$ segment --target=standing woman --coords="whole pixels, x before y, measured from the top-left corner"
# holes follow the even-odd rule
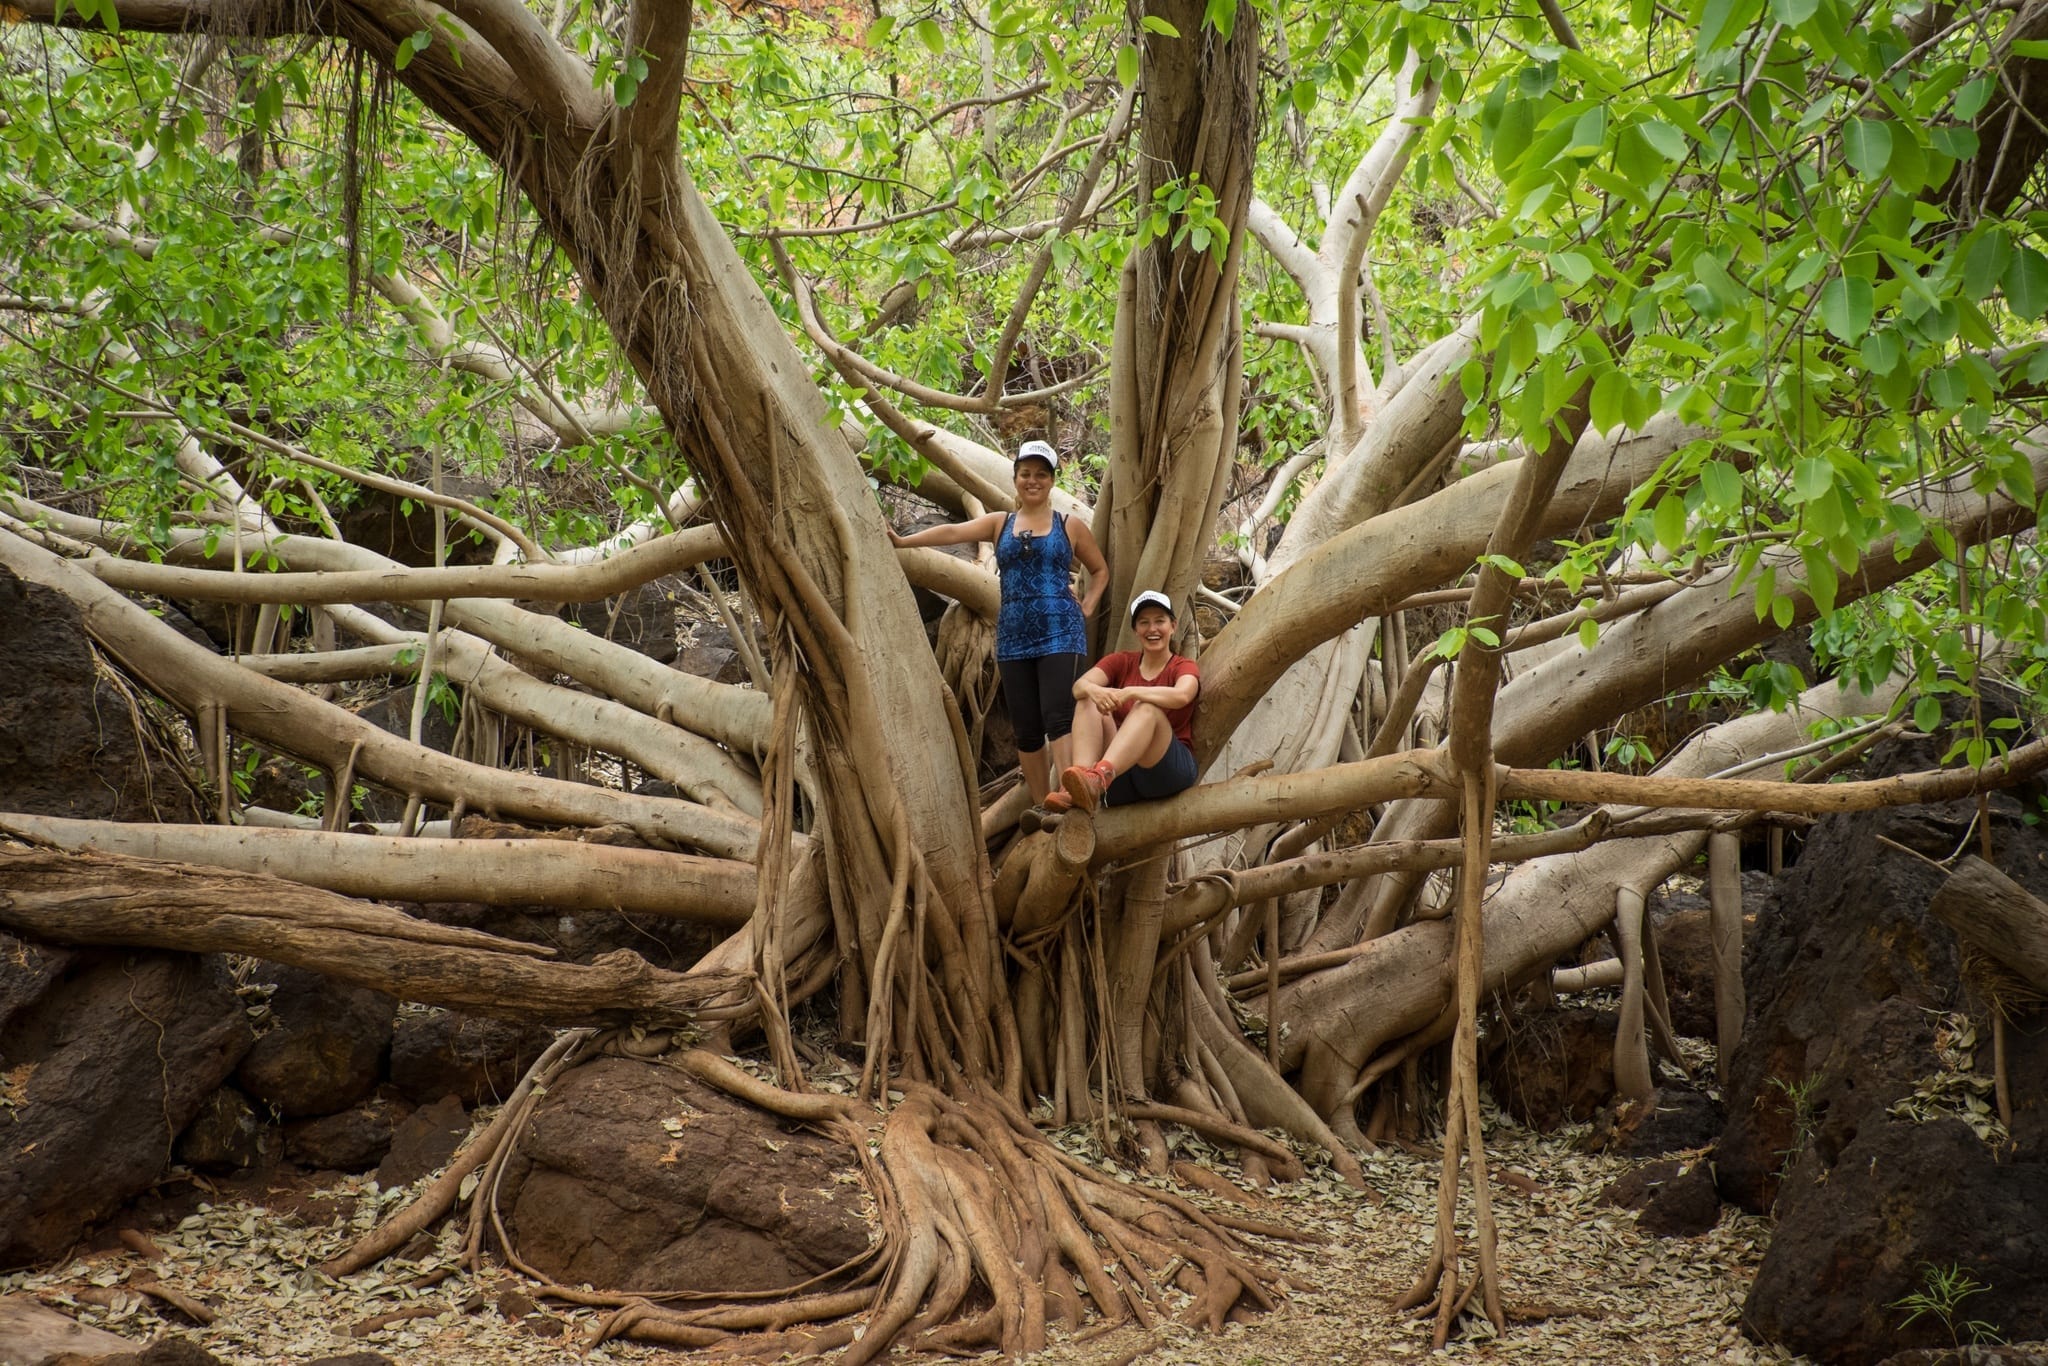
[[[1106,562],[1087,523],[1055,512],[1050,503],[1058,454],[1047,441],[1031,440],[1021,445],[1012,470],[1018,505],[1014,513],[993,512],[965,522],[929,528],[906,537],[889,530],[892,545],[900,548],[994,541],[1002,588],[995,651],[1024,776],[1035,803],[1043,801],[1051,787],[1051,773],[1068,765],[1075,703],[1072,690],[1086,663],[1086,624],[1108,582]],[[1078,600],[1070,580],[1074,560],[1089,571],[1087,594]]]

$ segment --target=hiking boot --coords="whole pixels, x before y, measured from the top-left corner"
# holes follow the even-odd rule
[[[1114,769],[1105,761],[1087,767],[1073,766],[1064,770],[1061,776],[1062,786],[1076,808],[1092,812],[1099,806],[1105,793],[1116,775]]]
[[[1061,814],[1073,808],[1075,800],[1064,790],[1054,789],[1041,801],[1040,806],[1045,813],[1053,815]]]

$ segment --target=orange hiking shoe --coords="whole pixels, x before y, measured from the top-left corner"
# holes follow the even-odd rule
[[[1073,766],[1064,770],[1061,776],[1062,786],[1075,807],[1092,812],[1098,807],[1110,784],[1116,776],[1114,768],[1105,761],[1087,767]]]
[[[1065,790],[1053,789],[1039,804],[1043,811],[1054,814],[1063,813],[1073,808],[1074,800]]]

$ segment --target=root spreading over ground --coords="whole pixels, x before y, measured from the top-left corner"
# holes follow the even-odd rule
[[[49,1269],[0,1277],[0,1294],[25,1292],[91,1323],[140,1340],[177,1331],[236,1363],[300,1360],[351,1350],[377,1350],[395,1359],[518,1366],[569,1359],[597,1335],[611,1311],[536,1301],[534,1284],[493,1264],[477,1276],[456,1271],[466,1232],[453,1220],[367,1271],[335,1282],[316,1267],[410,1197],[407,1191],[379,1191],[364,1177],[311,1189],[222,1191],[148,1234],[165,1256],[152,1264],[127,1246],[80,1254]],[[1800,1359],[1742,1338],[1737,1315],[1768,1238],[1768,1221],[1727,1210],[1715,1230],[1696,1239],[1660,1239],[1638,1233],[1633,1214],[1599,1204],[1600,1191],[1632,1165],[1625,1159],[1576,1151],[1577,1130],[1537,1136],[1487,1108],[1486,1143],[1499,1183],[1496,1206],[1504,1252],[1506,1332],[1497,1336],[1482,1314],[1467,1311],[1452,1332],[1446,1357],[1501,1362],[1792,1362]],[[1390,1312],[1431,1244],[1439,1165],[1434,1152],[1385,1149],[1362,1160],[1376,1204],[1307,1152],[1308,1176],[1255,1195],[1255,1210],[1188,1185],[1145,1177],[1106,1159],[1085,1128],[1052,1132],[1059,1146],[1105,1174],[1168,1189],[1214,1212],[1273,1220],[1324,1240],[1316,1243],[1248,1239],[1287,1286],[1278,1309],[1229,1324],[1219,1336],[1168,1318],[1070,1337],[1056,1330],[1038,1361],[1069,1366],[1138,1362],[1185,1366],[1378,1361],[1426,1357],[1433,1322]],[[731,1355],[683,1354],[615,1339],[588,1351],[585,1361],[730,1361]],[[219,1317],[204,1329],[132,1287],[152,1278],[210,1305]],[[1175,1158],[1243,1179],[1216,1149],[1177,1133]]]

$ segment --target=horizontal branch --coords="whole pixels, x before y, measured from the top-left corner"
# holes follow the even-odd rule
[[[630,950],[616,950],[587,965],[537,961],[533,947],[470,932],[493,947],[424,942],[421,932],[440,929],[389,908],[370,906],[324,891],[257,874],[212,871],[119,855],[69,853],[0,842],[0,928],[50,942],[244,954],[311,970],[410,1001],[549,1024],[683,1024],[720,985],[653,968]]]
[[[1456,778],[1442,771],[1442,761],[1435,750],[1416,750],[1300,773],[1262,775],[1203,785],[1168,800],[1119,806],[1095,814],[1095,859],[1115,858],[1163,842],[1282,821],[1313,819],[1400,797],[1456,797]]]
[[[1498,768],[1500,800],[1545,800],[1575,803],[1624,803],[1638,806],[1706,810],[1747,810],[1816,814],[1949,801],[2014,785],[2048,768],[2048,740],[2036,740],[1977,768],[1932,770],[1868,780],[1815,785],[1760,780],[1665,777],[1554,769]]]
[[[346,896],[424,902],[457,901],[664,916],[731,928],[749,920],[756,896],[754,867],[747,863],[571,840],[422,839],[284,829],[92,821],[0,812],[0,833],[72,852],[97,852],[273,876]]]
[[[700,849],[722,857],[751,858],[758,844],[759,823],[686,802],[621,793],[584,784],[503,771],[465,762],[419,746],[291,687],[258,676],[190,641],[70,562],[0,528],[0,564],[28,581],[48,586],[77,605],[94,640],[129,671],[190,715],[209,705],[224,708],[238,732],[278,750],[336,771],[348,764],[365,779],[445,805],[461,800],[474,809],[555,824],[625,824],[652,842]]]
[[[696,527],[668,534],[597,561],[575,565],[549,563],[257,573],[185,568],[113,557],[95,557],[82,562],[87,571],[110,586],[177,599],[248,604],[316,604],[432,601],[466,597],[576,603],[598,602],[727,553],[722,533],[715,527]]]
[[[1246,905],[1372,874],[1399,870],[1422,871],[1455,867],[1463,857],[1463,840],[1450,838],[1365,844],[1310,854],[1246,870],[1218,870],[1169,891],[1164,926],[1165,937],[1172,937],[1233,906]],[[1606,812],[1597,811],[1586,820],[1557,830],[1493,840],[1491,862],[1510,863],[1585,849],[1605,837],[1611,823]]]

